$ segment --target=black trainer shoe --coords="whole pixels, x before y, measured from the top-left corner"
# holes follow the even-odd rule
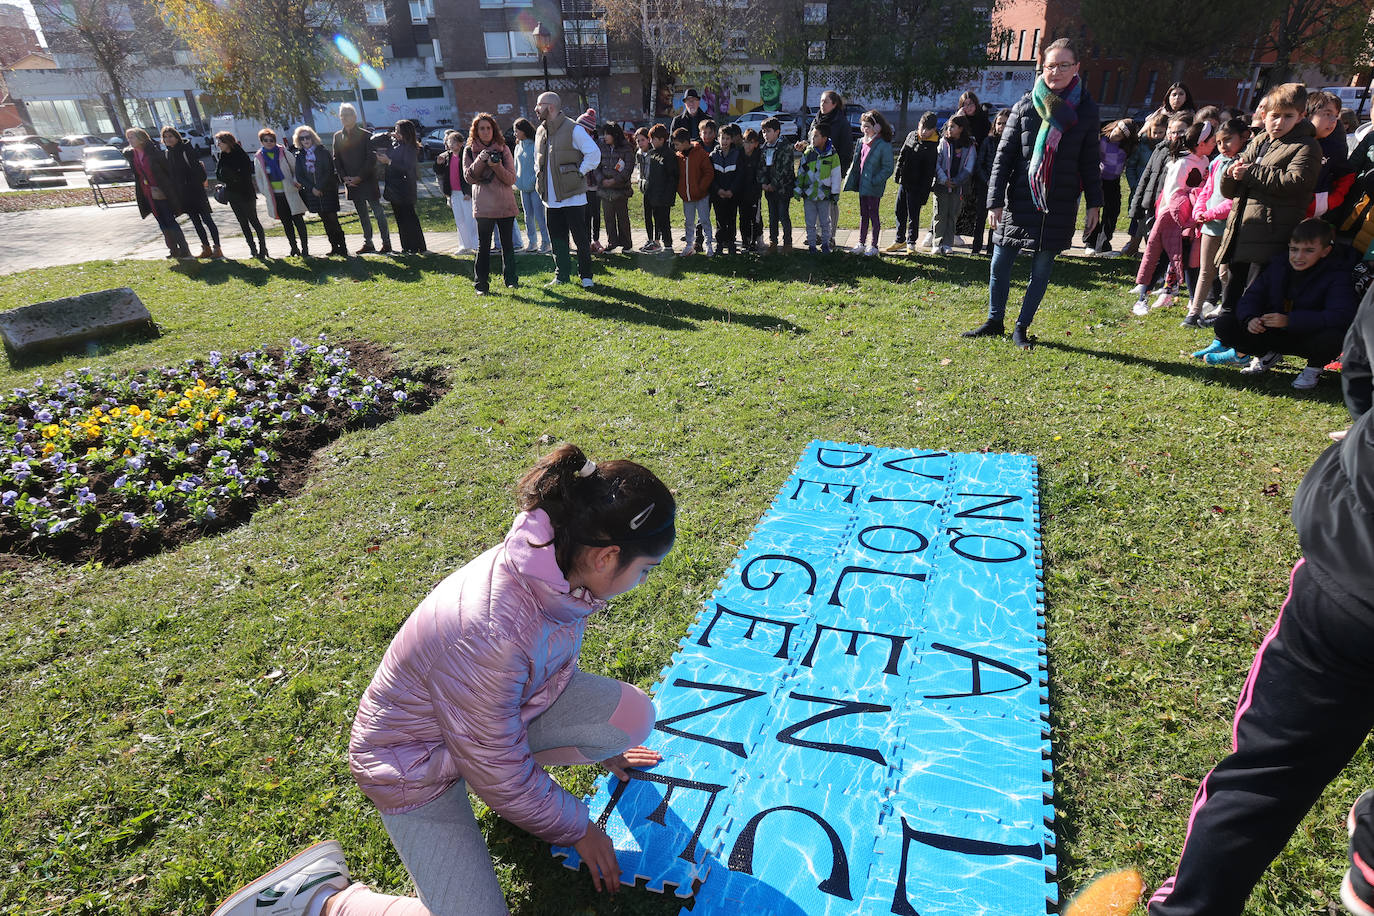
[[[967,338],[973,338],[995,336],[1002,336],[1005,332],[1004,324],[1000,321],[987,320],[983,324],[976,328],[962,333],[961,336]]]

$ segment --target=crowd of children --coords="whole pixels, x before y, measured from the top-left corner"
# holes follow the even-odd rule
[[[1243,293],[1272,260],[1287,262],[1291,234],[1305,217],[1321,218],[1333,227],[1332,260],[1322,259],[1322,270],[1354,272],[1374,240],[1374,160],[1369,139],[1349,154],[1339,98],[1327,92],[1308,92],[1298,83],[1277,87],[1261,100],[1255,113],[1196,106],[1188,86],[1176,82],[1142,126],[1129,118],[1104,123],[1099,141],[1103,204],[1099,221],[1083,237],[1084,256],[1109,257],[1142,253],[1129,309],[1138,317],[1186,301],[1183,326],[1217,329],[1215,341],[1193,354],[1211,364],[1237,364],[1250,374],[1262,373],[1281,361],[1281,346],[1309,361],[1296,386],[1310,388],[1320,375],[1328,346],[1298,352],[1294,329],[1264,337],[1235,325]],[[894,152],[892,125],[874,109],[860,116],[861,139],[853,142],[836,96],[795,145],[782,139],[783,122],[768,117],[758,130],[715,124],[689,89],[683,110],[670,124],[637,129],[629,139],[617,123],[598,123],[591,109],[575,120],[602,149],[601,163],[588,177],[586,218],[593,251],[631,250],[629,198],[639,191],[647,239],[638,251],[683,256],[791,250],[794,240],[790,204],[800,200],[808,252],[834,251],[841,193],[858,194],[859,239],[849,252],[877,256],[882,223],[879,205],[889,179],[896,183],[895,241],[880,250],[885,254],[952,253],[959,235],[972,235],[972,253],[984,251],[989,176],[1011,111],[985,112],[971,91],[961,97],[959,111],[940,125],[934,112],[926,112]],[[516,184],[526,206],[528,250],[547,250],[548,241],[533,188],[533,128],[524,121],[517,124]],[[1111,244],[1124,205],[1130,238],[1121,252]],[[1314,297],[1288,294],[1286,309],[1308,309]],[[674,244],[673,212],[681,201],[681,249]],[[1326,318],[1348,325],[1350,318],[1337,309]],[[1316,244],[1311,226],[1297,245]]]

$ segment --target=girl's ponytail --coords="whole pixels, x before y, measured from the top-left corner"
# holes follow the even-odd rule
[[[592,462],[576,445],[563,444],[540,460],[518,483],[519,508],[526,513],[541,509],[547,513],[554,530],[553,544],[557,563],[566,576],[573,570],[578,554],[583,547],[619,546],[621,566],[641,556],[659,556],[669,551],[675,538],[675,500],[668,488],[649,470],[631,461]]]

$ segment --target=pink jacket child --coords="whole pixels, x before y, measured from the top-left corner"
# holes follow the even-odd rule
[[[469,788],[502,817],[549,843],[575,846],[598,890],[617,891],[621,873],[610,838],[590,819],[587,805],[548,776],[543,766],[600,762],[624,781],[628,768],[659,763],[659,754],[641,746],[655,723],[652,701],[635,686],[578,670],[577,660],[588,618],[604,609],[608,600],[639,585],[670,550],[675,536],[675,499],[649,470],[625,460],[599,466],[573,445],[563,445],[540,461],[519,483],[520,511],[504,540],[441,581],[407,619],[390,644],[360,702],[350,734],[349,765],[354,778],[380,811],[383,824],[416,886],[418,899],[391,897],[350,881],[342,849],[334,840],[317,843],[229,897],[213,916],[416,916],[455,912],[470,916],[505,916],[508,910],[467,795]]]
[[[1165,281],[1165,291],[1156,301],[1153,307],[1163,307],[1172,304],[1176,290],[1185,278],[1182,247],[1184,235],[1194,230],[1192,191],[1204,183],[1208,167],[1207,159],[1194,151],[1169,163],[1156,206],[1156,218],[1137,275],[1137,285],[1133,291],[1138,297],[1132,311],[1139,316],[1148,313],[1148,308],[1144,305],[1150,283],[1162,254],[1169,258]]]

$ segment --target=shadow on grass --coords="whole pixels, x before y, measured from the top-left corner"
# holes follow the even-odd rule
[[[1156,359],[1135,354],[1095,349],[1054,341],[1039,340],[1037,347],[1149,368],[1160,373],[1204,384],[1222,385],[1269,396],[1298,400],[1308,398],[1339,404],[1343,400],[1339,385],[1321,384],[1309,393],[1292,389],[1288,375],[1271,371],[1257,378],[1240,375],[1239,371],[1226,367],[1209,366],[1199,362]]]
[[[469,259],[431,253],[424,255],[408,255],[337,258],[333,257],[277,257],[261,260],[246,258],[241,260],[227,259],[204,263],[192,278],[208,285],[220,285],[234,280],[259,287],[277,279],[314,280],[326,278],[360,282],[377,278],[406,283],[420,282],[426,274],[445,273],[462,276],[470,275]]]
[[[785,331],[799,334],[810,333],[807,329],[776,315],[718,308],[684,299],[659,298],[598,282],[590,291],[570,294],[556,286],[545,289],[545,302],[560,308],[581,312],[593,317],[610,318],[630,323],[652,325],[673,330],[698,330],[701,323],[712,322],[743,325],[765,331]]]

